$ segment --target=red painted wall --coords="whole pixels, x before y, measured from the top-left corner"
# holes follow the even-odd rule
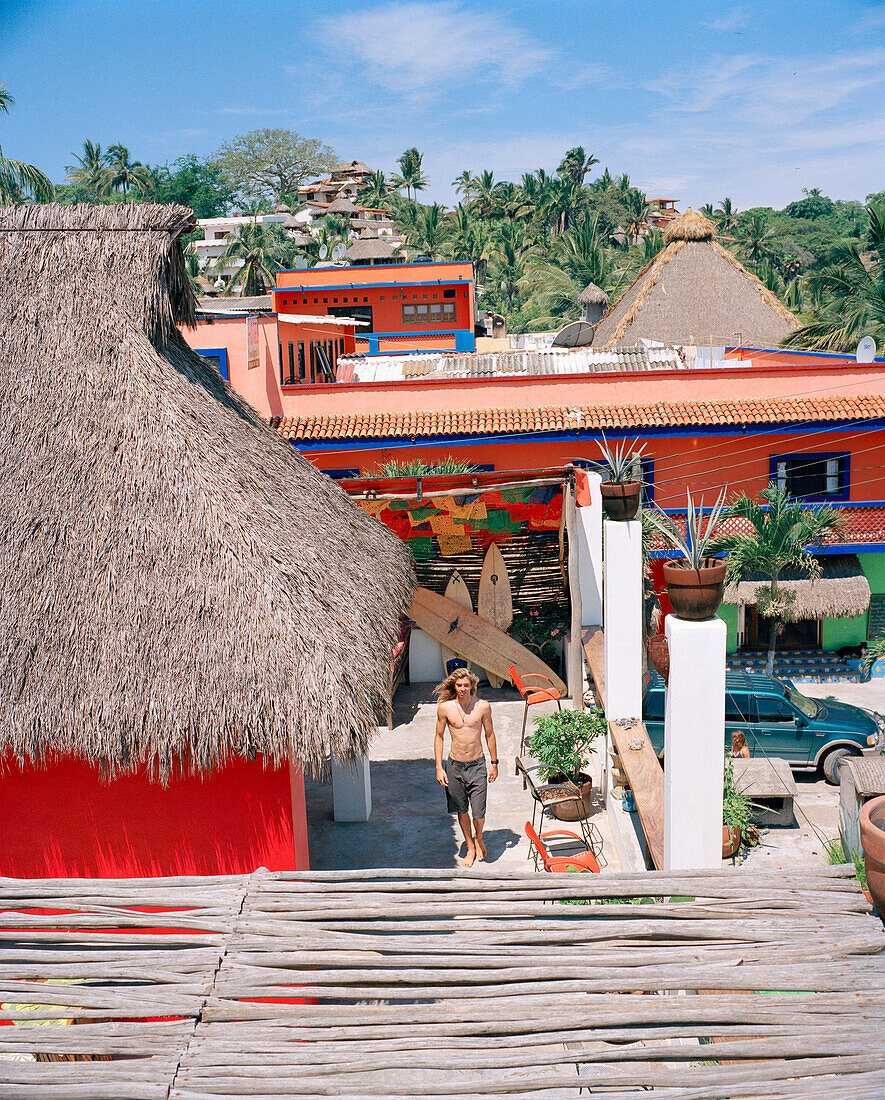
[[[105,781],[97,768],[81,760],[61,757],[37,766],[5,758],[0,771],[0,804],[3,814],[0,875],[14,877],[82,877],[115,878],[249,873],[262,866],[272,870],[301,870],[309,867],[304,789],[301,771],[288,765],[264,767],[260,757],[253,761],[238,759],[201,777],[191,774],[173,776],[166,787],[150,781],[144,770]]]
[[[712,505],[722,485],[754,495],[769,483],[769,455],[850,451],[850,500],[885,500],[885,431],[849,431],[809,432],[748,435],[646,437],[637,432],[637,441],[646,444],[645,456],[654,460],[654,499],[661,507],[684,507],[687,487],[695,498],[703,493],[705,505]],[[423,447],[405,445],[366,450],[356,440],[353,449],[325,452],[305,452],[305,456],[322,469],[358,468],[374,470],[390,460],[421,460],[428,463],[446,457],[475,464],[493,464],[496,470],[531,470],[562,465],[575,458],[599,459],[599,449],[594,441],[566,439],[548,442],[517,439],[485,445],[455,442]]]

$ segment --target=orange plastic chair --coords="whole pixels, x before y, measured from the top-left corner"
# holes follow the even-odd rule
[[[546,872],[565,872],[570,870],[589,871],[595,873],[600,873],[599,863],[591,850],[585,849],[573,855],[551,855],[542,841],[547,839],[567,837],[581,844],[585,843],[578,835],[567,830],[554,830],[546,831],[539,836],[530,823],[526,821],[525,832],[542,863]]]
[[[520,756],[524,751],[528,708],[532,705],[543,702],[556,701],[558,710],[561,710],[560,700],[561,693],[553,684],[549,677],[539,674],[526,674],[524,678],[520,676],[515,666],[510,666],[508,671],[512,681],[525,703],[520,745]],[[531,679],[542,680],[551,686],[546,688],[542,687],[534,688],[528,687],[523,680]]]

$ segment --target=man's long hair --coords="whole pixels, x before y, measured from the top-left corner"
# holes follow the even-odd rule
[[[441,702],[455,700],[457,693],[455,687],[456,682],[465,677],[469,678],[471,685],[471,697],[476,695],[479,682],[479,677],[467,668],[460,668],[455,670],[434,688],[434,693]]]

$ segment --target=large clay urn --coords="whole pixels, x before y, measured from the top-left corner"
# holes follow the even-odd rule
[[[688,568],[682,563],[664,563],[663,575],[667,588],[667,594],[675,614],[681,619],[691,621],[701,621],[713,616],[722,600],[724,591],[726,566],[724,561],[709,558],[702,560],[702,567],[698,569]]]
[[[872,799],[862,806],[859,818],[861,842],[863,850],[869,891],[880,915],[885,919],[885,794]]]

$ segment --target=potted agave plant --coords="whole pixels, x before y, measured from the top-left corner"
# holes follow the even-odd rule
[[[715,536],[724,519],[728,518],[729,513],[725,505],[726,490],[723,490],[705,522],[702,497],[696,510],[689,490],[687,493],[687,521],[685,538],[671,517],[658,508],[646,514],[649,524],[658,531],[681,556],[682,560],[664,564],[663,573],[670,602],[677,617],[688,621],[699,621],[712,617],[721,602],[725,583],[726,562],[707,556],[715,550]]]
[[[629,520],[635,517],[640,506],[642,484],[641,475],[641,457],[645,449],[644,445],[637,450],[629,450],[626,439],[611,449],[604,438],[599,444],[603,459],[602,465],[606,472],[600,485],[604,512],[610,520]]]

